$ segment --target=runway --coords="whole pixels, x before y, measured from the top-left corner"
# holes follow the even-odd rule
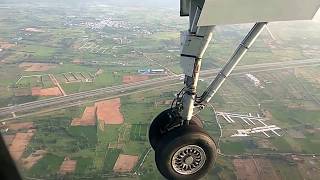
[[[60,106],[62,107],[67,104],[73,103],[76,105],[91,98],[99,97],[103,96],[105,98],[109,96],[115,96],[127,93],[132,93],[137,92],[143,90],[154,89],[154,87],[160,87],[164,85],[169,85],[173,84],[182,83],[180,79],[181,75],[172,75],[164,77],[158,78],[127,84],[119,85],[92,90],[75,93],[64,96],[54,97],[46,99],[20,104],[15,105],[7,107],[0,108],[0,117],[5,117],[14,113],[26,112],[44,108],[49,107],[55,107],[56,110]],[[235,75],[242,74],[250,72],[257,72],[270,71],[284,69],[288,69],[298,67],[313,66],[320,65],[320,59],[308,59],[304,60],[296,60],[283,62],[269,63],[265,63],[250,65],[246,65],[238,66],[231,75]],[[204,78],[214,77],[221,69],[217,68],[216,69],[208,70],[201,71],[201,77]]]

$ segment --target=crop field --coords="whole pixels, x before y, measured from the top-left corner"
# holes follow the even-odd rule
[[[235,167],[237,176],[240,179],[246,179],[250,180],[261,179],[273,179],[277,180],[280,179],[277,175],[270,161],[265,159],[257,159],[251,158],[253,159],[235,159],[234,158],[233,163]]]
[[[146,137],[149,125],[147,124],[132,124],[131,130],[130,133],[130,140],[137,141],[146,141],[147,139],[147,137]]]
[[[34,75],[30,76],[23,76],[16,81],[18,82],[15,83],[18,88],[21,87],[36,87],[49,88],[54,86],[53,82],[52,81],[49,77],[48,75]]]
[[[112,172],[115,165],[118,157],[119,157],[121,150],[119,149],[108,148],[105,155],[105,158],[103,170],[105,172]]]
[[[119,134],[120,134],[119,129],[120,129],[119,125],[110,125],[103,128],[102,130],[101,128],[97,126],[97,142],[95,150],[94,164],[96,169],[100,171],[103,170],[105,165],[107,156],[106,155],[109,149],[108,147],[110,143],[112,143],[117,142]]]
[[[51,176],[55,176],[59,170],[60,166],[64,159],[64,157],[62,157],[52,154],[48,153],[33,166],[30,170],[31,171],[26,172],[26,175],[39,176],[44,176],[44,171],[45,173],[45,174]]]
[[[288,165],[287,162],[279,160],[273,160],[272,163],[273,163],[273,167],[278,174],[279,178],[282,179],[288,179],[297,180],[302,179],[302,176],[299,171],[297,165]]]

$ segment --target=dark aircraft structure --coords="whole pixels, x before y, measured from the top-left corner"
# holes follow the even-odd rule
[[[181,65],[185,75],[184,80],[184,86],[177,96],[174,100],[172,106],[158,115],[153,121],[149,130],[149,140],[152,147],[155,151],[155,161],[158,169],[162,175],[168,179],[194,180],[203,177],[213,166],[218,153],[218,148],[214,140],[203,128],[203,124],[197,115],[194,114],[196,108],[198,113],[207,105],[224,82],[264,29],[268,22],[279,21],[302,20],[311,20],[314,16],[319,8],[320,4],[320,0],[310,0],[306,1],[296,0],[271,0],[267,1],[261,0],[180,0],[180,16],[189,16],[189,26],[188,31],[182,33],[181,41]],[[207,88],[202,95],[197,95],[197,86],[199,79],[201,63],[203,55],[207,48],[209,43],[213,36],[213,31],[216,25],[237,24],[242,23],[255,23],[252,28],[240,44],[226,64]]]

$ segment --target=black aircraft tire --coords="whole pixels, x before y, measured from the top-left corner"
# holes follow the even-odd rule
[[[152,148],[155,150],[157,146],[160,142],[162,138],[166,131],[165,132],[165,127],[170,123],[177,120],[178,117],[175,117],[175,116],[171,108],[160,113],[152,122],[149,128],[149,134],[148,132],[149,137],[149,141]],[[203,128],[203,124],[201,120],[198,116],[194,116],[190,122],[191,125],[195,125],[199,127]]]
[[[216,158],[217,154],[216,146],[213,139],[200,127],[190,125],[192,126],[180,127],[169,132],[164,136],[156,151],[155,158],[156,164],[158,169],[163,176],[168,179],[181,180],[192,180],[199,179],[205,175],[212,168]],[[186,170],[182,168],[186,163],[189,163],[188,166],[190,170]]]

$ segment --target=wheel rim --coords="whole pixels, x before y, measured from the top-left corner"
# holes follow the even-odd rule
[[[187,175],[193,174],[200,170],[203,166],[205,164],[206,158],[205,151],[200,147],[196,145],[187,145],[177,150],[173,156],[171,163],[173,168],[176,172],[180,174]]]

